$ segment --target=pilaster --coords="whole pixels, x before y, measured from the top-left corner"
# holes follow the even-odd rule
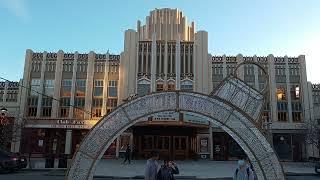
[[[46,51],[43,53],[43,57],[41,67],[40,84],[39,92],[40,94],[38,96],[37,113],[36,116],[38,118],[41,116],[42,104],[43,95],[42,95],[44,91],[45,81],[46,59],[47,53]]]
[[[164,59],[164,75],[165,73],[164,80],[164,88],[166,91],[167,87],[167,82],[168,76],[167,78],[168,72],[168,45],[166,40],[165,44],[165,48]]]
[[[91,51],[88,56],[87,74],[86,83],[85,101],[85,108],[84,119],[91,119],[91,114],[87,113],[92,111],[92,101],[93,83],[94,70],[95,58],[95,53],[92,51]]]
[[[286,90],[287,98],[288,106],[287,104],[288,110],[288,115],[290,124],[291,123],[293,122],[292,113],[292,107],[291,105],[292,103],[290,89],[290,78],[289,80],[290,76],[289,71],[288,56],[283,57],[285,58],[285,66],[286,82]]]
[[[72,79],[71,94],[70,101],[69,114],[69,118],[73,118],[74,111],[74,107],[72,106],[74,106],[76,89],[76,82],[77,66],[78,58],[78,54],[77,50],[74,54],[73,69]]]
[[[253,67],[254,67],[254,84],[255,82],[254,86],[256,90],[260,91],[259,86],[259,81],[258,77],[259,73],[258,68],[255,64]],[[254,62],[258,63],[257,58],[257,57],[255,54],[253,57]]]
[[[155,92],[156,90],[156,67],[157,69],[156,64],[156,47],[157,49],[156,44],[156,35],[155,31],[152,35],[152,39],[151,56],[151,89],[150,87],[151,91],[151,92]]]
[[[244,81],[244,65],[243,65],[238,68],[238,72],[235,72],[238,74],[238,78]],[[238,54],[236,57],[236,60],[238,65],[244,62],[243,59],[243,55],[242,54]]]
[[[271,54],[267,56],[268,61],[268,65],[269,81],[269,85],[270,101],[271,115],[271,119],[274,123],[274,121],[278,121],[277,114],[277,107],[276,90],[275,72],[274,60],[274,56]]]
[[[175,61],[175,67],[176,81],[175,79],[176,85],[176,90],[180,90],[180,85],[181,85],[180,81],[181,81],[180,77],[181,71],[180,67],[181,65],[180,66],[181,60],[180,55],[181,51],[180,53],[181,50],[180,45],[180,35],[178,35],[178,38],[176,42],[176,46]]]
[[[227,66],[226,57],[225,53],[222,57],[223,67],[223,78],[226,78],[227,76]]]
[[[54,89],[54,91],[53,98],[59,100],[60,100],[60,91],[61,87],[62,73],[63,67],[62,69],[63,63],[64,52],[61,50],[59,50],[57,54],[56,66],[55,71]],[[57,118],[59,115],[59,101],[53,100],[52,103],[52,113],[51,117],[53,118]]]
[[[107,109],[108,92],[109,78],[109,55],[107,52],[106,57],[105,65],[104,76],[103,93],[103,99],[102,112],[102,116],[105,115],[106,115]],[[118,86],[120,86],[120,82],[118,82]],[[119,92],[118,90],[118,94],[119,96]],[[117,100],[120,101],[120,99]],[[120,76],[120,72],[119,75]],[[118,78],[120,79],[120,77]]]
[[[309,113],[312,111],[307,110],[308,104],[310,104],[310,102],[309,101],[313,99],[311,98],[308,98],[308,93],[307,89],[308,89],[307,81],[306,64],[305,57],[304,55],[300,55],[298,58],[298,59],[300,66],[300,86],[301,84],[300,91],[300,97],[302,94],[301,100],[302,98],[303,107],[304,111],[303,117],[305,117],[304,121],[308,122],[310,118],[313,114],[314,113]],[[311,92],[311,96],[312,98],[312,93]],[[311,109],[310,107],[309,109]],[[313,109],[312,110],[313,112]]]

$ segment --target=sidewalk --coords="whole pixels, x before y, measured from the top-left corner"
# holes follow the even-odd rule
[[[176,161],[180,171],[179,177],[213,178],[231,178],[237,166],[236,161],[213,161],[205,160],[193,161],[190,160],[186,161]],[[133,160],[131,165],[125,165],[121,164],[122,160],[106,160],[102,159],[99,163],[96,169],[95,174],[96,177],[134,177],[140,177],[144,175],[144,170],[145,160]],[[282,162],[285,173],[289,175],[315,175],[313,163],[304,162]],[[44,170],[44,160],[40,159],[36,160],[32,159],[34,170]],[[65,170],[60,170],[56,171],[57,175],[63,175]],[[57,168],[54,168],[50,170],[57,170]],[[163,163],[160,160],[159,163]]]

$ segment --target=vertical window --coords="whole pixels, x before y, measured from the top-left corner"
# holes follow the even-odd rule
[[[64,97],[71,97],[71,96],[72,80],[70,79],[65,79],[61,81],[61,95],[59,96]]]
[[[107,107],[112,108],[116,107],[117,105],[117,99],[108,99],[107,102]]]
[[[85,98],[80,97],[82,98],[77,97],[79,98],[75,98],[75,102],[74,106],[78,108],[74,108],[74,117],[79,119],[83,119],[84,117],[84,109],[83,111],[85,104]]]
[[[111,97],[117,97],[117,81],[109,81],[108,92],[108,96]]]
[[[94,83],[93,95],[96,97],[99,96],[97,97],[103,96],[103,84],[104,86],[103,80],[95,80]]]
[[[93,99],[92,103],[93,101],[92,108],[93,106],[92,111],[93,115],[91,116],[96,117],[100,117],[102,116],[102,112],[103,98],[93,98]]]
[[[68,117],[69,115],[70,99],[71,98],[61,98],[60,101],[60,117]]]
[[[163,83],[158,83],[157,86],[156,91],[158,91],[159,92],[164,90],[164,88]]]
[[[280,100],[286,100],[286,93],[285,88],[281,87],[280,87],[278,88],[277,89],[277,93],[276,91],[277,95],[277,99]]]
[[[83,97],[85,96],[86,88],[86,80],[84,79],[77,79],[76,82],[76,96],[79,97]]]
[[[31,117],[35,117],[37,115],[37,111],[38,97],[29,97],[28,100],[28,105],[27,116]]]
[[[287,121],[287,113],[285,112],[278,112],[278,121],[283,121],[283,122]]]
[[[54,80],[45,80],[44,87],[44,94],[48,96],[53,96],[54,92]]]
[[[168,83],[168,91],[171,91],[175,90],[175,84],[171,82],[172,83]]]
[[[181,90],[188,91],[193,91],[193,83],[190,81],[183,81],[181,84]]]
[[[2,90],[0,90],[0,102],[4,101],[3,100],[4,91]]]
[[[38,96],[40,92],[40,79],[32,79],[31,82],[31,88],[30,95],[34,96]]]
[[[49,117],[51,116],[52,102],[52,98],[43,98],[42,101],[42,116],[45,117]]]
[[[7,92],[6,101],[9,102],[17,102],[18,96],[18,90],[8,90]],[[1,99],[0,101],[2,101],[2,96]]]

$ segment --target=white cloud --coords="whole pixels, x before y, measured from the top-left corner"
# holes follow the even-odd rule
[[[25,2],[28,0],[0,0],[0,5],[4,6],[8,11],[12,13],[19,18],[24,22],[29,22],[31,20],[31,16],[27,7],[27,3]]]

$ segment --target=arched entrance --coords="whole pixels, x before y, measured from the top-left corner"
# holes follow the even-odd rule
[[[101,119],[92,129],[83,142],[75,155],[66,175],[66,179],[71,180],[88,180],[93,178],[96,166],[105,151],[114,140],[129,127],[140,121],[142,117],[150,116],[155,113],[167,111],[188,112],[195,113],[206,117],[213,123],[218,125],[232,137],[242,148],[248,156],[254,167],[259,179],[281,180],[285,179],[282,167],[277,156],[269,143],[260,130],[257,125],[264,98],[260,93],[248,86],[240,80],[233,77],[228,77],[212,95],[208,95],[191,92],[176,91],[155,93],[134,99],[119,106],[109,114]]]

